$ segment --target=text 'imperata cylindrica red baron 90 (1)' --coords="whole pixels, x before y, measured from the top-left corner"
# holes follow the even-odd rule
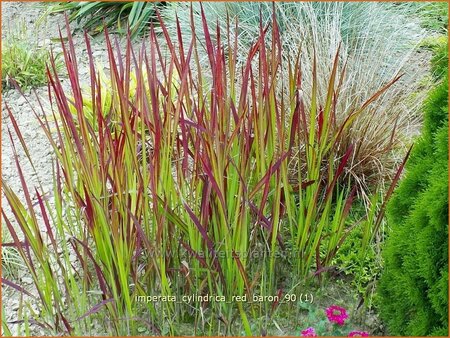
[[[193,294],[180,296],[174,295],[145,295],[135,297],[136,302],[154,303],[161,302],[186,303],[205,302],[223,302],[230,303],[241,302],[256,303],[260,302],[281,303],[299,302],[304,303],[312,303],[314,299],[313,295],[309,293],[302,293],[298,294],[292,293],[288,293],[283,295],[256,295],[258,294],[250,295],[245,294],[243,295],[234,295],[230,297],[227,297],[223,295],[212,295],[208,294],[202,295]]]

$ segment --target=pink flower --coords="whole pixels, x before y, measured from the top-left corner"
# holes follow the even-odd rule
[[[314,328],[312,327],[310,327],[306,329],[301,331],[301,336],[308,337],[316,337],[317,335]]]
[[[353,331],[348,334],[348,337],[355,337],[359,336],[361,337],[365,337],[369,336],[369,333],[365,331]]]
[[[345,309],[339,306],[333,305],[326,309],[326,314],[330,322],[334,322],[340,326],[344,326],[345,321],[348,317],[348,314],[347,314]]]

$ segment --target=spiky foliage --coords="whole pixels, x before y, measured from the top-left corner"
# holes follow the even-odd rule
[[[447,43],[442,48],[435,59],[446,58],[445,73],[439,85],[430,93],[425,105],[425,123],[423,133],[414,150],[404,178],[389,205],[388,223],[392,229],[384,249],[385,269],[381,279],[379,288],[381,313],[388,326],[390,334],[418,336],[431,335],[448,336],[448,330],[448,169],[448,70],[446,65],[448,61]]]
[[[48,8],[47,13],[56,13],[66,11],[70,13],[69,19],[82,25],[83,28],[94,34],[102,33],[105,26],[114,30],[119,33],[125,34],[129,28],[133,37],[145,32],[149,24],[155,17],[155,8],[162,3],[156,1],[144,2],[135,2],[131,1],[115,2],[108,2],[103,1],[99,2],[63,2],[53,5]]]
[[[283,56],[293,59],[297,56],[297,48],[301,45],[302,78],[305,102],[310,103],[313,83],[317,85],[318,97],[323,100],[327,93],[327,79],[332,70],[332,60],[340,44],[340,59],[346,62],[346,74],[341,80],[340,99],[336,108],[336,123],[331,126],[335,131],[350,111],[355,111],[369,94],[401,73],[407,74],[374,104],[370,106],[340,138],[340,151],[336,152],[336,158],[341,158],[351,143],[355,147],[342,179],[352,177],[363,197],[376,186],[384,183],[386,178],[393,177],[396,168],[405,152],[411,135],[417,126],[417,110],[421,95],[409,100],[409,95],[418,89],[418,80],[424,73],[424,68],[419,66],[414,51],[424,34],[417,21],[409,15],[415,8],[406,5],[370,2],[347,3],[295,2],[277,4],[277,14],[279,21],[280,41],[285,52]],[[208,22],[225,27],[227,16],[233,22],[238,19],[239,28],[232,26],[231,35],[239,37],[240,56],[253,43],[258,30],[260,17],[264,23],[270,22],[272,7],[271,3],[251,2],[210,2],[204,4]],[[170,30],[174,35],[176,30],[175,17],[180,18],[183,35],[188,42],[190,34],[188,18],[191,4],[175,3],[167,5],[163,12]],[[314,80],[312,74],[314,56],[317,61],[316,67],[322,76]],[[195,20],[200,23],[199,4],[193,3]],[[205,48],[200,58],[206,61]],[[291,163],[294,177],[296,163]],[[286,73],[288,68],[286,62],[282,70]],[[199,44],[204,45],[205,41],[199,37]]]
[[[238,39],[230,35],[230,28],[212,33],[203,12],[201,28],[192,23],[191,30],[205,39],[209,65],[201,64],[196,38],[184,49],[181,28],[173,41],[161,19],[162,42],[151,28],[149,44],[135,52],[129,36],[125,51],[114,50],[109,34],[105,34],[108,53],[108,80],[102,79],[95,65],[87,37],[86,44],[90,62],[90,87],[88,93],[81,89],[74,45],[68,28],[68,43],[63,49],[71,90],[62,85],[58,74],[49,70],[53,114],[35,113],[55,152],[53,207],[42,197],[46,193],[28,185],[20,161],[16,162],[25,202],[6,183],[5,194],[14,216],[2,215],[35,284],[42,310],[33,320],[52,332],[79,333],[90,326],[91,314],[108,310],[107,332],[133,334],[143,324],[150,333],[180,334],[175,322],[194,321],[195,333],[230,334],[234,328],[252,335],[251,323],[274,313],[277,303],[264,302],[253,304],[230,301],[232,296],[273,295],[279,292],[281,280],[291,277],[297,286],[314,271],[324,272],[350,232],[359,224],[363,229],[362,246],[369,244],[379,227],[379,217],[369,218],[349,227],[346,220],[356,195],[351,182],[336,184],[356,148],[351,144],[342,150],[339,140],[356,122],[358,118],[396,83],[394,79],[366,97],[363,103],[338,123],[335,118],[345,71],[337,53],[334,57],[326,94],[322,100],[316,85],[311,88],[309,105],[305,103],[301,68],[298,60],[291,62],[287,73],[282,72],[283,48],[276,18],[271,23],[271,33],[262,25],[242,67],[238,63]],[[180,301],[185,294],[222,296],[225,301]],[[146,299],[146,295],[157,295],[178,301],[138,302],[140,296]],[[289,179],[288,162],[298,162],[296,183]],[[14,130],[27,154],[26,147],[13,115],[8,109]],[[286,255],[288,267],[281,277],[276,265]],[[323,77],[313,65],[313,84]],[[276,89],[284,81],[288,90],[279,96]],[[3,280],[22,293],[22,286]],[[37,206],[32,203],[32,190],[37,199]],[[234,48],[225,50],[223,41]],[[41,224],[36,209],[44,216]],[[166,55],[161,46],[167,46]]]

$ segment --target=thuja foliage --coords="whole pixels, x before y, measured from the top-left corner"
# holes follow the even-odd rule
[[[34,281],[38,295],[28,294],[41,304],[41,313],[33,316],[33,322],[53,333],[86,334],[99,312],[109,319],[103,323],[105,331],[120,334],[135,334],[142,326],[152,334],[181,334],[178,322],[190,322],[198,335],[242,333],[252,335],[255,324],[272,314],[277,304],[266,302],[232,302],[232,296],[275,295],[292,286],[278,283],[290,273],[297,286],[313,273],[324,272],[351,231],[358,227],[362,228],[361,246],[367,246],[378,230],[382,214],[369,213],[369,217],[351,225],[346,222],[354,200],[358,198],[350,182],[337,183],[354,151],[352,143],[340,150],[340,138],[368,108],[397,81],[397,76],[366,98],[361,105],[349,111],[341,123],[335,119],[345,68],[336,53],[326,95],[321,101],[314,85],[309,93],[312,103],[305,105],[299,59],[292,60],[285,74],[281,71],[282,49],[276,16],[272,18],[270,35],[262,24],[242,66],[238,66],[238,38],[217,28],[213,34],[203,13],[200,28],[192,23],[193,37],[185,49],[180,27],[176,38],[172,40],[160,16],[161,38],[151,27],[149,40],[138,51],[132,47],[130,35],[124,52],[115,47],[107,31],[105,35],[108,54],[108,74],[103,76],[95,64],[87,35],[86,46],[90,67],[90,88],[86,91],[81,88],[76,54],[69,28],[67,44],[62,45],[70,86],[69,90],[63,86],[57,72],[49,70],[51,115],[41,112],[35,114],[55,153],[53,203],[49,204],[48,192],[29,186],[17,157],[17,176],[21,183],[25,202],[5,183],[5,195],[14,215],[3,215],[14,242]],[[201,65],[198,54],[197,33],[205,39],[209,65]],[[19,145],[29,154],[13,115],[8,108],[9,116],[20,144],[12,140],[14,153]],[[182,301],[182,296],[188,294],[216,296],[225,301]],[[288,164],[291,160],[298,164],[295,183],[289,179]],[[283,255],[289,267],[279,276],[277,266]],[[137,302],[148,295],[164,297],[165,301]],[[280,96],[275,89],[281,80],[289,90]],[[315,82],[321,75],[313,65],[311,74]],[[3,280],[23,294],[22,286]],[[222,40],[234,48],[225,50]]]
[[[413,151],[404,178],[389,205],[388,212],[388,224],[392,229],[384,250],[385,268],[379,287],[381,315],[387,323],[390,334],[418,336],[429,335],[448,336],[448,178],[448,58],[447,43],[438,50],[434,60],[434,70],[441,74],[441,82],[429,95],[424,107],[425,117],[423,132]],[[444,57],[447,61],[441,62]]]

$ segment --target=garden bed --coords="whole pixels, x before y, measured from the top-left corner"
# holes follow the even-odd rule
[[[2,271],[2,328],[19,335],[214,335],[384,335],[395,333],[378,317],[377,284],[384,272],[383,249],[391,228],[384,217],[387,203],[404,173],[413,140],[420,134],[423,103],[430,87],[439,82],[430,65],[436,39],[425,40],[427,34],[439,35],[439,28],[420,25],[421,10],[439,26],[443,18],[427,8],[377,4],[276,4],[277,15],[265,4],[205,4],[206,14],[199,5],[160,5],[161,16],[152,13],[153,23],[144,38],[133,29],[133,38],[116,32],[114,21],[108,34],[82,34],[82,26],[102,12],[94,12],[67,27],[63,13],[47,14],[48,3],[2,2],[2,37],[5,41],[21,25],[20,43],[53,51],[54,58],[48,63],[50,84],[35,85],[28,72],[2,78],[2,181],[5,186],[2,197]],[[144,8],[128,7],[130,18]],[[394,18],[380,31],[378,27],[387,18]],[[263,6],[260,18],[252,6]],[[363,13],[369,10],[380,16],[372,18]],[[21,81],[22,90],[14,89],[14,81]],[[214,15],[223,16],[218,24]],[[405,37],[396,45],[393,41]]]

